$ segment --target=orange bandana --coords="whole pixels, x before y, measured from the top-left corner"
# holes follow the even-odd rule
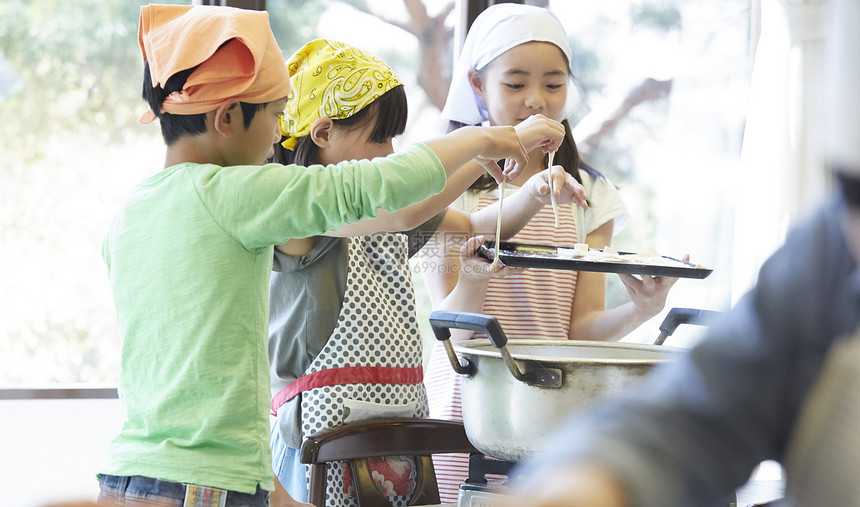
[[[188,115],[211,112],[226,102],[237,101],[260,104],[287,97],[292,89],[286,64],[269,25],[268,12],[212,6],[151,5],[141,7],[139,42],[144,60],[149,62],[153,86],[162,86],[176,73],[197,66],[181,90],[170,94],[163,103],[161,113]],[[147,124],[157,117],[150,109],[138,121]]]

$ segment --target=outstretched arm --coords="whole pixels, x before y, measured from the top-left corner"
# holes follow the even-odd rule
[[[551,202],[549,182],[551,177],[558,203],[563,204],[573,202],[582,207],[587,207],[585,190],[573,177],[565,172],[561,166],[555,166],[531,177],[524,186],[505,199],[502,209],[502,225],[501,234],[503,239],[514,235],[527,225],[537,212]],[[496,202],[473,213],[468,213],[454,209],[449,209],[444,219],[438,228],[438,232],[453,233],[461,233],[461,238],[481,234],[494,239],[499,207],[500,203]]]
[[[501,239],[509,238],[518,232],[545,206],[551,204],[550,187],[550,178],[552,182],[552,187],[558,204],[574,203],[584,208],[587,207],[587,197],[584,188],[569,174],[565,172],[561,166],[554,166],[531,177],[526,184],[509,197],[505,198],[502,208],[501,229]],[[470,230],[474,233],[479,233],[494,237],[496,224],[498,217],[499,201],[471,214],[470,219]]]
[[[447,171],[450,166],[453,172],[474,158],[498,183],[505,179],[511,179],[528,163],[528,154],[531,149],[540,146],[546,151],[556,151],[564,137],[563,126],[542,116],[539,119],[544,125],[536,124],[537,128],[547,125],[552,126],[552,132],[544,133],[541,129],[539,137],[532,142],[520,134],[529,124],[519,130],[513,126],[464,127],[439,138],[431,140],[425,143],[437,156]],[[503,171],[496,161],[504,159],[512,159],[514,164]]]
[[[455,289],[462,268],[457,251],[465,238],[478,234],[494,237],[499,204],[495,203],[472,214],[454,209],[449,209],[434,236],[424,248],[422,267],[425,284],[429,292],[433,306],[439,308],[443,300]],[[583,188],[574,178],[562,170],[561,166],[555,166],[530,178],[525,185],[507,199],[503,208],[502,227],[502,236],[507,238],[517,233],[544,206],[550,203],[548,182],[551,174],[554,182],[553,187],[557,193],[558,202],[562,203],[575,202],[581,206],[585,206],[586,195]],[[480,311],[484,302],[481,297],[481,307],[474,311]]]
[[[619,275],[631,300],[610,310],[605,310],[605,291],[606,277],[605,273],[587,272],[579,272],[573,304],[569,339],[583,339],[607,341],[620,339],[663,310],[670,289],[678,279],[671,277],[656,277],[644,276],[640,278],[624,274]],[[613,221],[609,221],[587,236],[586,241],[592,248],[602,248],[609,244],[612,235]]]
[[[409,207],[392,212],[381,211],[377,217],[346,225],[328,235],[343,237],[362,235],[380,232],[395,232],[414,229],[443,210],[466,190],[489,167],[492,175],[498,166],[491,158],[509,149],[511,164],[506,169],[506,175],[513,176],[516,171],[514,160],[524,164],[525,158],[520,159],[516,149],[517,141],[527,154],[536,148],[554,149],[563,139],[564,129],[561,124],[542,115],[534,115],[514,127],[472,127],[462,128],[426,143],[434,152],[446,168],[448,178],[443,191]],[[483,138],[489,134],[491,140],[480,154],[476,155],[482,142],[487,143]],[[451,165],[458,160],[465,160],[460,166]],[[499,147],[491,147],[493,142],[501,143]]]

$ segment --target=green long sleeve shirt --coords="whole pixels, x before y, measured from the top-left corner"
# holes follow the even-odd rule
[[[267,353],[268,285],[272,267],[273,247],[291,238],[314,236],[366,217],[375,217],[378,209],[395,210],[422,200],[444,188],[445,172],[431,149],[418,143],[403,153],[369,161],[350,161],[331,166],[302,167],[277,165],[225,167],[186,163],[167,168],[137,185],[115,217],[103,245],[123,344],[119,392],[128,415],[120,433],[110,442],[109,459],[101,473],[124,476],[135,475],[251,493],[258,487],[274,490],[269,443],[270,378]]]

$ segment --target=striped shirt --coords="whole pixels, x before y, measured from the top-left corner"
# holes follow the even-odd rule
[[[531,269],[509,276],[490,280],[482,312],[496,316],[509,339],[567,339],[570,326],[572,306],[578,273],[574,271]],[[591,206],[585,209],[569,204],[559,206],[559,228],[555,229],[555,217],[551,207],[546,205],[510,242],[551,245],[569,247],[584,240],[587,235],[608,221],[615,219],[616,231],[622,226],[627,210],[616,188],[607,180],[593,177],[580,170]],[[460,378],[453,370],[441,342],[435,341],[425,379],[431,418],[462,421]],[[468,476],[468,454],[446,454],[433,457],[442,503],[456,503],[459,486]],[[464,195],[456,204],[465,211],[474,212],[491,204],[498,199],[498,189]],[[506,196],[518,189],[509,185]],[[599,249],[605,245],[592,245]],[[476,334],[474,338],[484,337]]]

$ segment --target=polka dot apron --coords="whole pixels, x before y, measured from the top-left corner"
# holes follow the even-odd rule
[[[352,419],[346,406],[355,401],[364,406],[379,406],[380,413],[387,408],[402,409],[398,415],[428,417],[426,394],[422,381],[422,346],[416,316],[415,300],[408,261],[406,236],[402,234],[379,234],[349,239],[346,292],[335,330],[320,353],[306,370],[304,376],[287,387],[301,392],[302,438]],[[329,466],[327,480],[327,505],[346,506],[357,505],[354,498],[344,492],[344,465],[337,463]],[[411,495],[389,497],[395,505],[405,505]],[[414,473],[414,464],[400,463],[398,470]],[[392,482],[386,476],[381,486],[386,493],[390,492]],[[382,470],[375,470],[372,462],[371,469],[375,478],[385,474]],[[347,488],[351,481],[347,473]]]

